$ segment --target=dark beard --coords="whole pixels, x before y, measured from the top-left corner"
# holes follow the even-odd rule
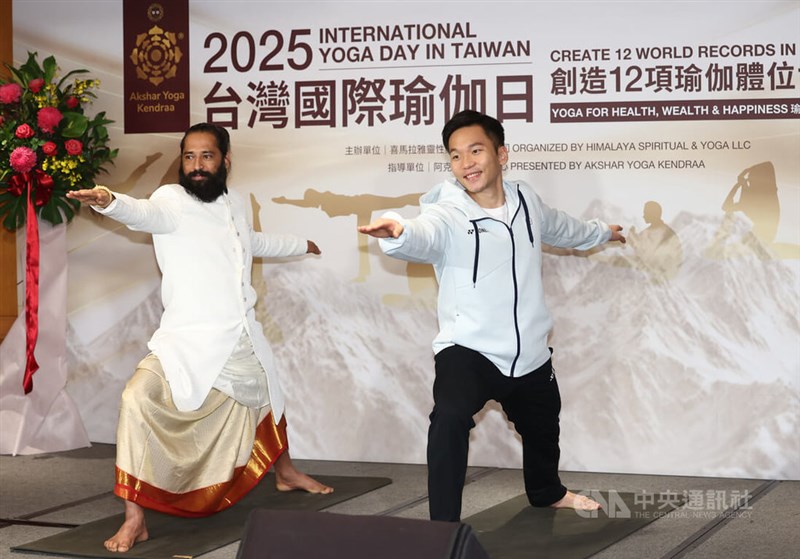
[[[217,172],[213,174],[200,170],[191,172],[188,176],[184,173],[183,168],[179,169],[179,182],[190,195],[203,202],[209,203],[214,201],[224,193],[227,193],[226,181],[227,177],[227,170],[225,166],[221,165]],[[202,176],[206,180],[198,181],[191,180],[195,176]]]

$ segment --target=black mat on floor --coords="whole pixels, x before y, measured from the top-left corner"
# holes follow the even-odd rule
[[[131,557],[153,559],[190,559],[241,539],[249,513],[255,508],[316,511],[321,510],[392,483],[390,478],[378,477],[312,476],[323,483],[335,488],[334,493],[327,495],[314,495],[303,492],[279,492],[275,489],[273,477],[268,474],[257,487],[233,507],[210,517],[195,519],[180,518],[146,510],[146,520],[150,537],[148,541],[137,544],[127,553],[111,553],[103,547],[104,540],[113,535],[122,523],[123,515],[119,514],[79,526],[61,533],[11,548],[14,551],[36,552],[68,556],[107,558]]]
[[[479,541],[492,559],[521,559],[538,558],[582,559],[595,554],[683,504],[683,499],[669,498],[666,503],[644,499],[636,499],[633,493],[586,492],[604,504],[604,510],[594,513],[581,513],[568,509],[532,508],[524,494],[467,518],[462,521],[472,527]]]

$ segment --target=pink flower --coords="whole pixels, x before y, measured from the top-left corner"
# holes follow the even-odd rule
[[[24,147],[17,147],[11,152],[9,160],[12,168],[19,173],[26,173],[31,171],[36,164],[36,154],[30,148],[22,146]]]
[[[27,124],[23,123],[17,127],[15,132],[15,136],[20,139],[25,139],[33,137],[35,133],[33,129]]]
[[[32,79],[28,84],[29,89],[34,93],[38,93],[45,84],[45,80],[41,78]]]
[[[53,107],[44,107],[38,111],[37,120],[38,125],[41,130],[47,133],[52,133],[63,117],[60,111]]]
[[[0,86],[0,103],[7,104],[16,103],[20,98],[22,94],[22,88],[16,83],[8,83]]]
[[[80,155],[82,152],[83,147],[81,142],[77,140],[71,139],[65,142],[64,147],[68,154],[73,156]]]
[[[71,109],[73,109],[77,107],[80,103],[78,99],[75,96],[71,96],[66,99],[66,106]]]
[[[52,156],[56,154],[57,150],[57,146],[53,141],[49,141],[42,145],[42,150],[44,154],[48,156]]]

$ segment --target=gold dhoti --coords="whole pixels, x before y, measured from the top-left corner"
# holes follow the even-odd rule
[[[200,409],[187,412],[179,411],[174,404],[158,358],[151,354],[141,361],[122,395],[117,441],[116,483],[113,493],[143,507],[178,516],[193,517],[206,516],[230,507],[254,487],[288,446],[285,417],[275,426],[270,406],[251,408],[213,388]]]

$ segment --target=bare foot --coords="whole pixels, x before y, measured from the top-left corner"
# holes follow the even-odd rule
[[[600,509],[601,505],[596,501],[588,497],[582,495],[578,495],[568,490],[564,497],[558,501],[550,505],[551,508],[565,508],[586,511],[592,511]]]
[[[129,551],[132,546],[136,543],[146,541],[149,537],[145,522],[144,511],[139,505],[129,501],[125,501],[125,519],[122,525],[116,534],[104,542],[105,548],[110,551],[123,553]]]
[[[276,482],[276,488],[280,491],[287,491],[302,490],[316,494],[328,494],[333,493],[334,489],[320,482],[301,472],[295,468],[286,450],[278,459],[275,464]]]

